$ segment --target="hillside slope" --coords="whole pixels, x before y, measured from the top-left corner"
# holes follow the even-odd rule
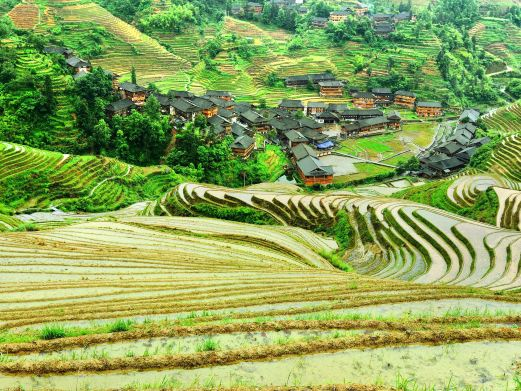
[[[114,159],[90,156],[78,156],[40,150],[24,146],[0,142],[0,204],[13,211],[17,211],[48,208],[52,206],[67,210],[89,211],[93,212],[98,211],[114,210],[145,199],[153,199],[181,180],[166,167],[141,168],[123,163]]]
[[[402,279],[423,283],[439,283],[455,285],[483,287],[500,290],[521,288],[520,264],[521,260],[521,233],[497,228],[423,205],[405,201],[375,197],[363,197],[351,195],[297,195],[274,193],[263,191],[243,191],[187,183],[179,186],[162,198],[163,205],[173,214],[197,215],[207,210],[197,206],[202,204],[225,208],[247,207],[260,210],[270,214],[282,223],[304,227],[333,227],[341,210],[347,212],[352,233],[351,243],[352,249],[345,254],[359,273],[386,278]],[[157,207],[156,212],[163,213]]]

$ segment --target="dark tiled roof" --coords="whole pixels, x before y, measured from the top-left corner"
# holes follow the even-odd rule
[[[279,107],[284,108],[294,108],[303,109],[304,107],[303,103],[299,100],[294,100],[284,99],[279,103]]]
[[[232,148],[245,149],[249,148],[254,142],[253,138],[247,135],[244,135],[237,137],[234,142],[231,146]]]
[[[344,83],[340,81],[323,81],[318,83],[320,87],[344,87]]]
[[[146,90],[145,88],[133,83],[128,82],[124,82],[122,83],[121,83],[119,88],[124,91],[135,93],[138,92],[145,92]]]
[[[296,160],[298,161],[308,156],[313,156],[311,157],[317,158],[317,155],[315,151],[309,146],[305,144],[299,144],[299,145],[292,148],[292,152],[295,157]]]
[[[416,94],[412,92],[403,90],[400,90],[395,92],[395,96],[405,96],[409,97],[416,98]]]
[[[75,57],[71,57],[65,61],[70,66],[76,68],[82,67],[86,67],[90,66],[90,62],[89,62],[78,57],[74,56]]]
[[[122,99],[108,105],[106,110],[113,112],[117,112],[131,108],[135,107],[136,106],[131,100],[127,99]]]
[[[305,176],[312,177],[322,176],[329,175],[333,175],[333,170],[331,166],[322,166],[320,162],[317,158],[311,156],[307,156],[297,162],[298,166]]]
[[[366,99],[373,99],[376,97],[370,92],[358,92],[353,95],[355,97],[353,98]]]
[[[387,94],[392,94],[392,90],[389,88],[374,88],[373,90],[372,88],[372,93],[375,94],[384,94],[389,95]]]
[[[442,104],[439,102],[427,102],[423,101],[421,102],[417,102],[417,107],[438,108],[442,108]]]

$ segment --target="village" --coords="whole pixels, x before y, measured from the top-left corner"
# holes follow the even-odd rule
[[[173,135],[189,121],[193,121],[199,116],[204,116],[208,125],[217,137],[233,136],[234,141],[231,146],[233,154],[242,159],[247,159],[258,150],[263,150],[267,144],[279,146],[293,164],[286,172],[298,174],[298,180],[307,186],[332,184],[337,173],[331,163],[331,155],[339,156],[338,151],[344,140],[372,137],[400,132],[405,122],[420,121],[440,122],[444,120],[445,111],[441,102],[421,100],[415,92],[388,88],[374,88],[369,91],[350,88],[347,82],[339,79],[331,72],[291,75],[284,78],[284,86],[289,89],[315,89],[319,97],[305,100],[284,99],[275,107],[235,100],[234,96],[228,91],[207,90],[205,94],[196,95],[188,91],[170,90],[166,95],[131,82],[120,80],[120,75],[104,70],[112,78],[114,90],[119,99],[106,106],[106,117],[111,120],[114,116],[127,116],[134,110],[141,110],[149,97],[153,96],[160,102],[162,114],[169,116],[173,129]],[[418,151],[421,167],[415,174],[427,177],[435,177],[447,175],[466,166],[476,149],[488,142],[487,138],[477,138],[476,125],[480,115],[476,110],[467,110],[462,115],[454,132],[439,143]],[[343,22],[351,15],[362,17],[368,15],[371,19],[376,33],[386,34],[394,30],[395,23],[405,20],[413,20],[414,16],[409,11],[396,14],[369,14],[369,8],[360,2],[333,12],[326,18],[313,18],[311,22],[314,27],[325,28],[327,24]],[[73,76],[77,80],[89,74],[93,68],[90,62],[76,56],[72,50],[66,47],[50,46],[44,49],[45,53],[63,56]],[[241,16],[246,12],[257,14],[262,12],[262,4],[250,2],[242,6],[232,6],[232,15]],[[299,13],[307,13],[306,7],[297,0],[271,0],[276,6],[298,9]],[[342,158],[336,158],[336,167],[343,173]],[[345,159],[359,158],[342,153]],[[396,166],[382,163],[387,168]],[[408,118],[401,118],[405,112]]]
[[[415,21],[415,16],[409,11],[404,11],[396,13],[377,13],[371,14],[368,5],[360,2],[353,2],[352,4],[342,6],[337,10],[331,11],[327,17],[323,16],[313,16],[310,21],[313,28],[325,29],[329,23],[338,24],[346,21],[350,16],[357,17],[369,17],[372,23],[373,30],[376,35],[386,37],[396,30],[396,24],[405,21]],[[263,4],[255,2],[245,2],[244,4],[232,6],[231,13],[234,17],[245,18],[257,17],[262,13],[264,8]],[[293,10],[300,15],[307,15],[309,11],[305,4],[304,0],[270,0],[271,4],[281,9]]]

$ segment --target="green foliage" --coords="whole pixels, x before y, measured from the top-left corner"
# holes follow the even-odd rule
[[[150,14],[143,18],[139,22],[139,26],[145,31],[161,30],[164,31],[171,31],[179,33],[190,24],[195,23],[197,19],[195,14],[199,11],[191,4],[183,4],[179,5],[173,4],[164,12]]]
[[[409,188],[394,194],[392,197],[404,199],[428,205],[444,210],[455,213],[461,208],[454,204],[448,199],[447,194],[448,189],[453,181],[445,181],[436,181],[420,186]]]
[[[506,92],[514,98],[516,99],[520,99],[521,97],[521,80],[517,79],[513,79],[515,80],[510,81],[506,89]]]
[[[479,18],[479,6],[477,0],[438,0],[434,9],[436,21],[441,24],[452,24],[460,28],[471,28]]]
[[[11,34],[14,27],[14,26],[11,20],[8,16],[4,16],[0,17],[0,39],[2,39],[7,37]]]
[[[494,225],[496,224],[496,219],[497,213],[499,209],[499,200],[497,194],[493,188],[489,188],[484,192],[480,193],[472,207],[463,208],[458,211],[458,214],[474,220]]]
[[[272,216],[265,212],[255,209],[247,207],[226,207],[213,205],[205,203],[198,203],[191,208],[197,213],[204,216],[220,219],[260,225],[274,225],[278,223]]]
[[[56,339],[63,338],[67,335],[66,334],[65,328],[61,325],[55,324],[51,324],[53,325],[47,325],[41,330],[40,335],[40,339],[47,340],[51,340]]]
[[[398,163],[397,174],[401,174],[407,171],[416,171],[420,169],[420,162],[418,158],[414,156],[408,160],[404,162],[399,161],[401,162]]]
[[[345,250],[352,247],[354,244],[353,230],[349,220],[349,216],[346,211],[342,210],[337,214],[336,219],[336,223],[332,228],[331,232],[335,238],[339,246],[340,250]]]
[[[115,322],[111,324],[109,328],[109,332],[113,333],[118,332],[123,332],[128,331],[131,327],[133,323],[131,320],[125,320],[119,319],[115,321]]]
[[[202,342],[197,344],[196,347],[196,351],[198,352],[202,352],[215,351],[220,349],[220,346],[218,342],[211,338],[207,338],[209,339],[206,339]]]
[[[336,268],[343,271],[348,272],[352,272],[353,270],[352,266],[351,266],[347,263],[337,254],[324,251],[319,251],[319,255],[326,259]]]
[[[487,169],[489,165],[490,159],[494,151],[501,141],[500,138],[497,138],[479,148],[478,148],[472,157],[470,161],[469,166],[475,168],[483,170]]]
[[[128,22],[134,21],[139,15],[144,13],[150,9],[151,5],[151,0],[99,0],[100,4],[110,12],[115,15],[124,20]]]
[[[2,190],[0,193],[0,203],[7,205],[14,209],[29,200],[34,194],[38,194],[44,196],[49,193],[51,185],[48,175],[44,173],[36,171],[25,171],[3,179],[0,178],[0,187]]]

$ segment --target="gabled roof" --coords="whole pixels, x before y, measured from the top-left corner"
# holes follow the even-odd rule
[[[336,121],[340,121],[339,120],[338,116],[337,116],[333,113],[329,111],[325,111],[317,115],[317,118],[322,119],[332,119]]]
[[[119,85],[120,90],[121,90],[134,93],[139,92],[145,92],[146,90],[145,88],[133,83],[129,82],[124,82]]]
[[[317,23],[324,23],[324,24],[328,22],[328,19],[323,17],[313,17],[312,20],[312,22]]]
[[[450,156],[466,148],[465,147],[465,146],[460,144],[460,143],[453,141],[448,141],[439,146],[438,149],[441,152],[446,154]]]
[[[156,97],[159,102],[161,106],[170,106],[171,104],[171,100],[167,95],[156,93],[154,93],[153,96]]]
[[[345,104],[330,104],[329,103],[328,108],[329,111],[339,113],[344,111],[347,109],[347,105]]]
[[[327,105],[323,102],[310,102],[307,104],[308,108],[326,108]]]
[[[478,120],[480,116],[480,112],[474,109],[468,109],[463,111],[459,118],[459,121],[467,121],[472,123],[476,123]]]
[[[414,92],[402,90],[400,90],[395,92],[395,96],[405,96],[413,98],[416,98],[416,94]]]
[[[91,65],[89,61],[87,61],[75,56],[74,56],[67,59],[66,62],[69,66],[76,68],[84,67],[88,67]]]
[[[421,102],[417,102],[416,105],[418,107],[437,108],[442,108],[442,106],[441,102],[431,101],[430,102],[424,101],[419,101]]]
[[[206,92],[206,96],[211,97],[232,97],[232,95],[231,93],[227,91],[217,90],[209,90]]]
[[[230,119],[234,117],[234,113],[233,112],[223,108],[219,108],[218,111],[217,115],[223,118]]]
[[[462,124],[459,124],[456,129],[457,130],[464,130],[469,132],[473,134],[475,134],[477,130],[477,126],[476,126],[471,123],[466,123]]]
[[[353,95],[354,98],[363,99],[374,99],[375,97],[373,93],[369,92],[358,92]]]
[[[106,109],[109,111],[114,112],[119,112],[123,110],[128,110],[129,108],[133,108],[137,106],[130,100],[128,99],[122,99],[108,105]]]
[[[402,119],[400,113],[396,111],[392,111],[387,115],[387,119],[392,120],[400,120]]]
[[[308,127],[314,129],[318,129],[322,128],[323,125],[320,124],[313,119],[308,117],[304,117],[298,120],[299,124],[303,127]]]
[[[304,174],[305,176],[310,177],[324,176],[333,175],[333,170],[331,166],[322,166],[320,162],[317,158],[311,156],[307,156],[297,162],[297,165]]]
[[[298,161],[308,156],[312,157],[317,158],[317,154],[316,153],[311,147],[306,144],[299,144],[291,149],[293,154],[295,157],[296,161]]]
[[[211,100],[199,97],[196,97],[190,100],[196,106],[204,110],[212,108],[216,106]]]
[[[242,125],[237,122],[236,122],[232,124],[232,134],[237,137],[244,135],[248,129],[247,127]]]
[[[179,98],[171,100],[171,104],[175,109],[185,113],[193,113],[199,111],[200,111],[200,109],[189,101],[185,99]]]
[[[347,16],[350,14],[346,11],[345,11],[339,10],[341,11],[332,11],[330,14],[330,16]]]
[[[279,103],[279,107],[284,108],[290,108],[303,109],[304,107],[303,103],[299,100],[296,100],[284,99]]]
[[[381,24],[377,24],[374,28],[374,31],[377,33],[389,33],[393,32],[395,28],[393,24],[389,23],[379,23]]]
[[[241,117],[252,123],[262,123],[266,120],[263,116],[256,112],[252,110],[249,110],[242,113],[241,112]]]
[[[182,91],[170,90],[168,94],[176,98],[192,98],[196,96],[192,93],[187,91]]]
[[[44,53],[51,54],[57,54],[64,55],[68,55],[73,53],[72,49],[66,47],[56,46],[48,46],[43,49]]]
[[[348,109],[340,113],[343,116],[383,116],[384,114],[381,110],[377,109]]]
[[[307,142],[308,140],[303,134],[295,130],[289,130],[284,133],[284,136],[291,142]]]
[[[387,94],[392,94],[392,90],[389,88],[373,88],[372,91],[372,93],[376,95],[377,94],[384,94],[389,95]]]
[[[284,118],[276,119],[275,118],[271,120],[270,119],[269,123],[273,128],[279,131],[285,131],[293,129],[297,129],[301,127],[300,123],[296,120],[288,118]]]
[[[322,81],[318,83],[320,87],[344,87],[344,83],[340,81]]]
[[[242,149],[246,149],[250,147],[254,143],[254,139],[251,137],[247,135],[244,135],[237,137],[234,142],[231,146],[233,148]]]
[[[314,142],[319,142],[327,139],[328,137],[327,135],[310,128],[306,127],[302,128],[300,132],[308,139]]]

